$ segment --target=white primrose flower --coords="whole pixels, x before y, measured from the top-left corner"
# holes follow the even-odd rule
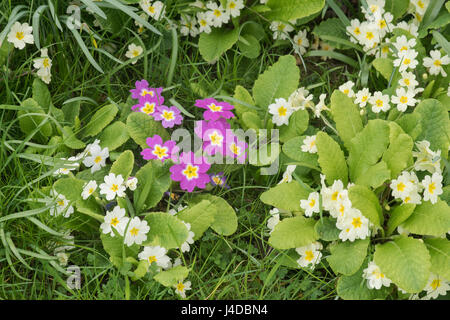
[[[274,229],[276,225],[280,222],[280,218],[279,209],[275,208],[274,208],[270,210],[269,213],[271,216],[272,217],[268,219],[267,223],[267,227],[269,228],[271,234]]]
[[[441,172],[440,164],[441,150],[438,150],[435,152],[430,149],[430,142],[426,140],[416,142],[416,146],[419,151],[413,151],[412,153],[416,160],[414,164],[414,169],[417,171],[428,171],[431,173],[437,172]]]
[[[199,32],[199,30],[196,25],[196,21],[195,17],[192,17],[187,15],[185,16],[181,16],[180,26],[181,24],[180,32],[183,36],[187,36],[189,35],[193,37],[197,36]]]
[[[322,255],[323,254],[319,251],[324,248],[320,242],[314,242],[306,246],[302,247],[300,247],[295,249],[296,251],[300,256],[300,257],[297,261],[298,265],[301,267],[307,267],[309,266],[309,264],[312,269],[320,262]]]
[[[194,243],[194,239],[195,235],[193,231],[191,231],[191,224],[186,222],[182,221],[188,230],[188,237],[184,243],[182,244],[180,248],[182,252],[189,252],[190,250],[190,245]]]
[[[399,57],[395,60],[394,61],[394,65],[395,67],[399,67],[399,71],[402,72],[408,69],[415,69],[418,64],[418,60],[416,58],[418,54],[419,53],[415,50],[408,50],[400,57]]]
[[[135,177],[129,177],[126,182],[125,184],[127,188],[133,191],[137,188],[138,179]]]
[[[441,74],[444,77],[448,76],[443,67],[443,65],[447,65],[450,63],[450,59],[448,55],[445,55],[441,57],[441,52],[438,50],[434,50],[430,51],[430,57],[425,57],[423,60],[423,65],[428,68],[430,74],[433,75],[437,75]]]
[[[130,220],[124,228],[125,230],[126,228],[126,233],[124,238],[124,242],[129,246],[133,245],[135,243],[139,245],[147,239],[147,233],[149,232],[150,228],[147,223],[147,221],[143,220],[142,221],[137,217],[135,217]]]
[[[306,47],[307,49],[309,46],[309,41],[307,37],[307,31],[305,30],[300,30],[296,36],[295,35],[293,39],[294,41],[294,45],[299,51],[302,56],[306,51]]]
[[[110,173],[110,174],[104,177],[104,183],[100,184],[100,194],[104,194],[105,195],[107,200],[113,200],[116,196],[120,197],[124,197],[125,195],[126,186],[124,184],[124,180],[122,176],[120,174],[116,176],[114,173]]]
[[[343,219],[349,211],[353,209],[352,204],[348,196],[348,190],[343,190],[340,194],[337,200],[336,205],[330,212],[330,215],[335,218],[339,219]]]
[[[138,254],[139,259],[142,260],[147,260],[150,264],[155,263],[160,267],[165,269],[169,267],[170,261],[171,263],[170,259],[171,258],[166,255],[167,251],[166,249],[160,246],[145,246],[142,252]]]
[[[414,183],[410,182],[409,176],[405,175],[406,171],[404,171],[397,179],[393,179],[391,182],[390,187],[392,190],[392,196],[399,199],[404,199],[408,196],[410,195],[414,188]]]
[[[370,20],[371,19],[372,19],[375,14],[383,15],[384,12],[385,0],[367,0],[367,5],[369,10],[368,10],[363,6],[361,7],[362,11],[365,15],[366,19]]]
[[[415,38],[412,38],[408,40],[405,35],[404,35],[397,37],[395,42],[392,43],[395,48],[396,48],[397,52],[396,51],[396,56],[400,58],[410,51],[416,46],[416,42]]]
[[[305,216],[310,217],[311,217],[313,213],[318,213],[320,212],[319,205],[319,193],[317,192],[313,192],[309,194],[308,199],[304,200],[300,200],[300,207],[305,210]]]
[[[56,258],[57,257],[59,265],[64,266],[66,266],[68,264],[69,256],[66,252],[62,251],[58,251],[60,252],[55,253]]]
[[[367,285],[369,289],[375,289],[379,290],[383,286],[389,287],[392,281],[385,276],[381,271],[379,267],[374,263],[376,262],[370,261],[367,268],[363,270],[363,278],[368,280]]]
[[[352,98],[356,95],[355,94],[353,90],[354,82],[352,81],[348,81],[340,86],[339,85],[339,90],[348,96],[348,97]]]
[[[343,242],[348,240],[352,242],[357,239],[364,239],[370,235],[369,224],[369,220],[361,214],[361,212],[357,209],[353,208],[348,211],[342,219],[338,219],[336,226],[338,229],[342,230],[339,235],[339,237]]]
[[[197,12],[197,19],[199,26],[199,32],[201,33],[203,32],[209,34],[211,31],[212,22],[212,18],[208,14],[203,12],[199,12],[198,14]]]
[[[303,87],[296,89],[289,97],[288,100],[288,105],[295,111],[300,110],[304,110],[308,103],[313,100],[313,95],[308,93],[310,92],[309,91]]]
[[[449,292],[450,290],[450,282],[439,276],[435,274],[431,273],[430,277],[425,288],[424,289],[427,293],[424,299],[435,299],[440,295],[446,295],[448,290]]]
[[[320,49],[326,51],[334,51],[334,47],[333,47],[326,42],[322,41],[320,41]],[[329,57],[325,55],[321,57],[321,60],[325,61],[328,60]]]
[[[56,170],[53,175],[57,176],[62,174],[66,175],[71,171],[75,170],[75,169],[79,168],[80,164],[74,161],[78,161],[79,160],[75,157],[69,157],[68,159],[64,158],[61,158],[61,160],[65,160],[72,161],[72,163],[68,163],[63,166],[65,167],[62,167]]]
[[[410,72],[402,72],[401,74],[401,78],[399,81],[399,85],[403,87],[405,87],[409,89],[413,89],[419,84],[416,80],[416,77],[414,73]]]
[[[270,26],[270,30],[274,32],[273,35],[273,39],[276,40],[283,40],[288,39],[288,33],[294,30],[294,28],[290,25],[280,21],[273,21]]]
[[[438,197],[438,196],[442,194],[443,193],[442,186],[442,181],[443,177],[442,176],[439,172],[435,172],[431,176],[427,176],[423,179],[421,183],[424,189],[423,197],[424,201],[428,201],[428,200],[433,204],[437,203]]]
[[[272,120],[275,125],[279,126],[284,125],[288,125],[289,123],[289,119],[293,112],[293,110],[290,106],[288,102],[283,98],[277,98],[273,104],[269,105],[268,110],[269,108],[269,113],[273,115],[273,116]]]
[[[129,218],[125,216],[126,210],[118,206],[115,206],[113,210],[107,212],[104,218],[104,222],[100,226],[102,233],[106,234],[110,234],[111,237],[114,237],[115,235],[113,231],[113,228],[121,235],[123,236],[124,230],[129,221]]]
[[[31,26],[27,23],[20,24],[22,23],[16,21],[12,26],[10,32],[9,32],[7,37],[7,41],[13,44],[15,48],[17,48],[20,50],[24,48],[27,43],[29,44],[33,44],[34,43],[34,39],[32,33],[33,30]]]
[[[140,56],[143,52],[143,48],[140,46],[133,43],[132,43],[128,46],[128,50],[125,55],[125,56],[130,59]],[[136,60],[132,62],[132,64],[136,64],[137,60],[136,58]]]
[[[50,70],[52,65],[52,61],[48,56],[48,50],[46,47],[45,49],[41,49],[41,57],[34,60],[34,62],[33,67],[37,69],[38,69],[37,74],[41,79],[43,81],[48,84],[50,83],[51,79],[51,74]]]
[[[363,89],[358,91],[356,94],[356,96],[355,103],[359,104],[360,109],[361,108],[364,108],[371,97],[371,93],[370,93],[368,88],[363,88]]]
[[[422,200],[421,196],[419,194],[422,188],[421,184],[419,182],[418,178],[414,172],[412,170],[411,172],[403,171],[401,175],[403,177],[411,184],[412,184],[412,188],[410,188],[409,194],[407,193],[404,194],[404,197],[402,197],[403,203],[421,204],[421,200]]]
[[[398,111],[405,112],[408,106],[414,107],[417,102],[418,101],[414,98],[415,94],[416,93],[412,90],[405,90],[405,88],[401,87],[396,89],[396,95],[391,97],[391,102],[396,105]]]
[[[53,190],[51,190],[50,195],[53,199],[54,202],[56,199],[56,204],[52,207],[49,210],[51,216],[58,216],[62,214],[64,218],[68,218],[74,211],[74,210],[73,206],[69,205],[69,202],[63,194],[60,194]]]
[[[371,50],[377,45],[380,40],[380,35],[378,30],[375,25],[371,23],[370,23],[365,22],[361,23],[361,30],[362,34],[360,38],[360,42],[364,46],[363,50],[367,52]]]
[[[395,27],[395,28],[399,28],[407,31],[413,36],[416,38],[419,36],[418,31],[418,27],[416,24],[412,23],[408,23],[404,21],[400,21]]]
[[[236,17],[240,16],[240,10],[244,8],[244,5],[243,0],[228,0],[226,5],[226,9],[227,13],[231,15],[232,17]]]
[[[191,290],[191,282],[189,281],[183,282],[181,281],[173,287],[175,287],[175,292],[183,298],[186,298],[186,292],[187,290]]]
[[[109,156],[109,151],[107,147],[101,149],[101,147],[97,144],[92,146],[89,149],[89,155],[84,158],[83,163],[86,167],[91,168],[91,173],[93,173],[99,170],[103,167],[106,166],[106,160]]]
[[[152,4],[151,1],[147,0],[140,0],[140,5],[144,12],[146,12],[149,16],[158,21],[162,19],[164,17],[165,13],[165,5],[161,1],[157,1]]]
[[[210,11],[206,13],[210,16],[212,23],[213,27],[221,27],[223,23],[224,24],[229,22],[230,17],[230,13],[225,10],[224,9],[221,4],[219,6],[218,4],[211,1],[209,2],[208,2],[206,6]]]
[[[285,172],[283,173],[283,177],[281,181],[277,184],[285,183],[283,182],[291,182],[292,180],[292,174],[295,170],[296,169],[296,165],[288,165]]]
[[[393,30],[393,26],[392,22],[393,20],[393,16],[391,13],[387,12],[383,14],[376,14],[374,15],[375,21],[375,23],[378,29],[381,38],[382,38],[389,32]]]
[[[90,180],[89,182],[85,184],[82,192],[81,195],[83,199],[84,200],[88,199],[90,195],[91,195],[94,193],[97,188],[97,182],[94,180]]]
[[[302,152],[317,153],[316,139],[316,135],[312,135],[314,136],[306,136],[304,140],[303,139],[303,144],[301,147]]]
[[[420,15],[424,15],[427,9],[430,2],[430,0],[412,0],[410,1],[415,7],[416,12],[420,14]]]
[[[369,102],[372,106],[372,110],[374,113],[378,113],[382,111],[387,112],[390,108],[390,103],[389,105],[390,100],[389,95],[383,95],[383,93],[379,91],[377,91],[369,98]]]
[[[314,106],[314,114],[316,118],[320,118],[321,112],[325,110],[329,110],[325,103],[325,100],[327,96],[325,93],[319,96],[319,102],[318,104]]]
[[[330,213],[333,217],[337,217],[339,214],[339,207],[340,209],[339,202],[340,200],[344,200],[346,197],[346,193],[343,184],[341,180],[335,180],[330,188],[327,187],[325,183],[325,176],[321,174],[321,182],[322,186],[321,191],[323,208]]]
[[[140,23],[140,22],[136,20],[135,23],[135,24],[138,28],[138,33],[142,33],[144,30],[144,25]],[[150,17],[144,12],[139,15],[144,21],[148,21],[148,17]]]
[[[353,19],[350,21],[351,25],[346,27],[347,34],[351,35],[350,36],[350,41],[354,43],[357,43],[361,42],[361,37],[362,33],[361,28],[361,22],[357,19]]]

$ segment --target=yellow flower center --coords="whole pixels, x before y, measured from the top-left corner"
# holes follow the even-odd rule
[[[361,100],[363,101],[361,102],[366,102],[368,98],[368,96],[363,96]]]
[[[149,258],[148,259],[150,264],[154,263],[152,262],[157,262],[157,258],[154,256],[149,256]]]
[[[389,54],[389,47],[388,46],[384,46],[382,49],[382,52],[387,54],[388,52]]]
[[[97,156],[94,160],[94,162],[98,164],[100,162],[101,162],[102,159],[101,156]]]
[[[431,282],[431,286],[433,290],[435,290],[441,286],[441,280],[437,279],[435,279]]]
[[[362,224],[360,217],[356,217],[358,218],[353,218],[352,223],[352,224],[354,227],[355,228],[359,228],[363,225]]]
[[[314,253],[310,250],[306,251],[305,252],[305,260],[309,261],[310,263],[314,258]]]
[[[300,38],[297,40],[297,44],[300,46],[302,44],[303,40]]]
[[[284,30],[286,26],[283,24],[279,24],[278,26],[278,30],[281,31],[283,31]]]
[[[154,92],[151,90],[142,89],[141,94],[142,98],[143,97],[147,95],[150,95],[152,97],[154,96]]]
[[[19,40],[22,40],[24,37],[24,32],[17,32],[16,34],[16,38]]]
[[[434,190],[436,189],[436,186],[434,182],[433,182],[429,184],[428,189],[428,190],[430,194],[434,194]]]
[[[408,47],[406,46],[402,46],[400,49],[400,51],[404,51],[408,49]]]
[[[377,99],[379,100],[376,100],[376,106],[378,107],[382,107],[383,105],[383,101],[381,99]]]
[[[130,234],[133,236],[137,236],[139,232],[139,229],[138,229],[134,227],[130,230]]]
[[[422,16],[420,14],[416,13],[415,15],[418,22],[421,22],[422,20]]]
[[[442,63],[440,62],[442,61],[438,59],[433,62],[433,63],[436,67],[440,67]]]
[[[158,145],[157,144],[154,148],[153,153],[155,155],[160,159],[162,159],[168,155],[167,153],[168,149],[167,147],[162,147]]]
[[[424,9],[424,5],[425,6],[423,2],[419,0],[417,3],[418,6],[422,9]]]
[[[403,192],[406,186],[401,182],[397,184],[397,189],[398,191]]]
[[[162,115],[162,116],[165,120],[169,121],[174,119],[173,111],[164,111]]]
[[[236,155],[239,155],[240,153],[240,148],[234,143],[232,143],[230,147],[231,152]]]
[[[404,203],[408,203],[411,199],[409,196],[404,199]]]
[[[218,177],[216,176],[212,178],[212,179],[216,185],[220,185],[222,184],[222,180]]]
[[[411,63],[411,60],[407,58],[405,60],[404,58],[403,64],[408,65]]]
[[[90,188],[88,192],[90,194],[92,194],[94,192],[94,188]]]
[[[153,14],[154,12],[155,14],[155,7],[154,6],[150,6],[149,8],[149,12]]]
[[[357,35],[360,35],[361,33],[360,29],[361,28],[357,27],[354,29],[354,33]]]
[[[386,27],[387,25],[385,21],[386,20],[380,20],[378,26],[379,24],[380,29],[382,29]]]
[[[197,178],[198,176],[198,172],[197,174],[198,168],[199,167],[193,166],[189,164],[190,165],[187,165],[186,169],[182,172],[189,180],[193,178]]]
[[[199,21],[199,24],[203,26],[204,28],[207,24],[206,20],[202,19]]]
[[[140,55],[138,54],[140,54],[138,50],[133,50],[132,53],[133,56],[136,57]]]
[[[337,191],[333,193],[331,197],[332,200],[335,201],[337,200],[339,193],[338,191]]]
[[[282,107],[279,107],[278,112],[279,116],[286,116],[287,112],[287,108],[283,107],[285,106],[280,106]]]
[[[233,2],[230,2],[229,7],[230,9],[234,9],[236,6],[237,5]]]
[[[398,100],[403,104],[407,103],[408,99],[406,96],[403,96]]]
[[[404,82],[408,87],[410,85],[410,81],[407,77],[405,80],[404,78]]]
[[[120,221],[116,218],[118,217],[114,217],[111,221],[110,224],[114,226],[115,228],[119,222]]]
[[[155,110],[155,103],[152,103],[146,102],[144,106],[141,111],[147,114],[153,114]]]
[[[370,40],[374,38],[374,34],[371,32],[366,32],[366,37],[369,41]]]
[[[64,200],[60,200],[56,202],[58,203],[57,204],[60,206],[64,206],[65,203]]]
[[[185,285],[181,282],[177,284],[176,288],[178,291],[182,292],[184,291]]]
[[[116,184],[112,184],[111,189],[113,192],[117,192],[118,190],[118,185]]]
[[[223,137],[216,132],[215,132],[211,135],[210,136],[210,140],[213,145],[219,145],[219,147],[222,143],[222,141]]]
[[[220,10],[216,9],[213,11],[213,13],[217,18],[221,16],[222,14]]]
[[[344,88],[343,93],[348,94],[349,93],[349,89],[345,89]]]
[[[315,203],[316,203],[315,199],[311,199],[311,202],[310,200],[309,205],[311,208],[314,207]]]
[[[49,59],[48,58],[44,58],[43,61],[43,66],[47,68],[48,67],[50,66],[49,61]]]
[[[209,105],[208,106],[208,107],[211,111],[216,112],[218,112],[222,110],[222,107],[217,105],[213,103]]]

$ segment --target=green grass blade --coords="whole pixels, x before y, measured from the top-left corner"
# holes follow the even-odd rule
[[[40,26],[39,25],[40,17],[44,9],[45,10],[48,6],[46,5],[40,5],[36,10],[33,15],[32,21],[33,35],[35,44],[38,49],[41,49],[40,44],[39,30]]]

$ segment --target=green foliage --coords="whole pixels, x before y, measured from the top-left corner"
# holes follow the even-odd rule
[[[332,184],[336,180],[340,180],[346,185],[348,181],[348,173],[347,164],[345,160],[344,154],[337,142],[333,140],[330,136],[323,132],[318,132],[316,136],[316,142],[318,157],[318,161],[322,170],[323,174],[325,174],[327,183]]]
[[[39,127],[37,134],[35,136],[38,140],[42,142],[47,141],[48,137],[52,135],[53,131],[51,123],[45,113],[42,107],[32,98],[28,98],[21,103],[21,107],[28,111],[21,110],[18,112],[20,129],[26,134],[30,134]]]
[[[293,212],[296,211],[301,211],[300,204],[300,200],[307,199],[310,192],[302,187],[297,181],[292,181],[288,183],[286,182],[278,185],[261,194],[260,198],[265,204],[273,206],[280,209]]]
[[[215,217],[216,209],[209,200],[201,200],[201,201],[177,214],[177,217],[187,223],[190,223],[191,229],[194,233],[194,239],[196,240],[200,239],[205,231],[211,226],[214,221]]]
[[[410,217],[414,210],[416,206],[415,204],[404,204],[397,206],[391,211],[389,219],[387,223],[387,233],[388,235],[392,234],[394,230]]]
[[[425,286],[429,277],[431,264],[430,260],[430,256],[426,247],[422,241],[408,237],[400,236],[386,243],[377,245],[374,256],[374,261],[384,274],[403,290],[410,293],[416,293],[421,291]]]
[[[133,169],[134,161],[134,156],[132,152],[133,151],[127,150],[120,154],[120,155],[117,159],[113,164],[111,168],[110,173],[114,173],[116,175],[122,175],[123,179],[126,181]],[[144,183],[144,181],[141,182]]]
[[[148,222],[150,229],[147,235],[147,239],[143,245],[146,246],[154,246],[158,245],[167,249],[167,250],[180,247],[186,240],[188,236],[188,232],[187,228],[178,218],[163,212],[153,212],[147,214],[144,219]]]
[[[312,219],[308,219],[301,216],[291,218],[286,218],[279,222],[275,227],[269,239],[269,244],[275,248],[280,249],[287,249],[301,247],[309,244],[313,242],[319,238],[314,228],[316,222]]]
[[[237,42],[239,35],[239,29],[237,28],[230,30],[219,28],[214,28],[209,34],[205,33],[201,33],[199,39],[199,49],[200,53],[206,61],[211,62],[218,59],[221,55],[229,49]]]
[[[128,141],[130,137],[128,133],[126,125],[122,122],[116,121],[104,129],[100,135],[99,138],[102,147],[107,147],[110,152],[118,148]]]
[[[160,135],[164,141],[170,139],[168,132],[162,127],[161,123],[154,120],[149,116],[141,112],[132,112],[128,117],[126,123],[127,129],[130,136],[137,144],[143,148],[148,148],[146,143],[146,139],[155,135]]]
[[[403,222],[402,226],[409,231],[415,234],[437,236],[441,236],[450,230],[450,209],[447,203],[439,199],[438,199],[437,203],[433,204],[429,201],[423,201],[422,204],[418,205],[406,221]]]
[[[320,11],[324,7],[325,1],[323,0],[268,0],[267,5],[271,10],[267,12],[266,16],[271,20],[279,20],[286,21],[294,19],[298,19],[306,17]]]
[[[90,120],[84,127],[84,136],[87,137],[96,135],[102,131],[114,118],[118,112],[118,108],[113,104],[109,104],[101,108],[94,114]]]
[[[302,166],[310,168],[319,171],[318,156],[317,154],[313,154],[308,152],[304,152],[300,149],[306,136],[296,137],[291,139],[284,143],[282,149],[284,153],[289,157],[296,161],[296,164]]]
[[[339,239],[340,230],[336,227],[336,219],[335,219],[331,217],[323,217],[323,218],[317,221],[315,225],[315,230],[321,240],[328,241],[334,241]]]
[[[291,116],[289,120],[289,125],[284,125],[280,127],[280,136],[279,138],[282,143],[290,139],[300,135],[304,133],[308,126],[309,120],[309,116],[307,110],[299,110],[294,112]]]
[[[446,279],[450,279],[450,241],[446,239],[434,238],[436,239],[424,239],[425,245],[426,245],[430,255],[431,259],[431,272],[440,276]]]
[[[155,280],[163,285],[167,287],[171,287],[176,285],[178,282],[182,281],[187,277],[189,273],[189,269],[183,266],[177,266],[166,271],[162,271],[158,273],[158,274],[154,276],[154,280]]]
[[[333,271],[338,274],[351,275],[355,273],[359,270],[365,259],[367,255],[367,251],[369,243],[369,239],[362,240],[356,240],[353,242],[348,241],[335,244],[330,246],[331,255],[327,259]]]
[[[364,216],[377,227],[381,227],[383,220],[382,210],[377,197],[370,189],[364,186],[356,185],[352,185],[348,190],[348,195],[353,207],[359,209]]]
[[[81,194],[83,189],[84,183],[84,181],[79,179],[68,177],[70,178],[62,178],[56,181],[53,186],[56,192],[65,196],[68,200],[72,201],[76,201],[81,199]]]

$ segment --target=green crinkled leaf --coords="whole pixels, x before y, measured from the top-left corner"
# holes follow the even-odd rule
[[[376,264],[385,275],[406,292],[411,293],[417,293],[423,290],[429,278],[431,265],[429,253],[424,243],[420,240],[408,237],[400,236],[386,243],[377,245],[374,254],[374,260]]]
[[[300,76],[299,70],[296,64],[294,56],[288,55],[286,56],[281,56],[278,61],[267,69],[263,74],[259,75],[258,79],[255,81],[253,89],[253,96],[257,105],[265,109],[278,98],[288,98],[292,92],[294,92],[298,87]]]
[[[291,139],[284,143],[282,149],[285,154],[289,157],[296,161],[297,161],[297,165],[303,166],[320,171],[318,161],[318,155],[307,152],[304,152],[300,149],[306,136],[296,137]]]
[[[148,271],[149,266],[149,262],[146,260],[140,260],[137,267],[136,268],[133,272],[134,276],[133,274],[132,280],[135,281],[140,279],[145,276]]]
[[[71,128],[72,127],[65,126],[62,131],[63,134],[64,144],[68,147],[72,149],[82,149],[86,147],[85,143],[78,139],[76,137]]]
[[[446,239],[434,238],[436,239],[424,239],[425,244],[429,252],[431,259],[431,272],[440,276],[446,279],[446,280],[450,280],[450,241]]]
[[[187,277],[189,273],[189,269],[183,266],[177,266],[168,270],[159,272],[159,273],[152,278],[166,287],[172,287],[179,283],[178,282],[182,281]]]
[[[348,241],[340,242],[330,246],[331,255],[327,257],[327,259],[333,271],[337,274],[351,275],[355,273],[359,270],[365,259],[367,255],[367,249],[370,241],[368,238],[363,240],[356,240],[353,242]]]
[[[320,11],[323,7],[326,1],[322,0],[269,0],[266,5],[272,10],[266,12],[268,13],[266,15],[271,21],[277,20],[281,20],[288,21],[294,19],[298,19],[309,16]]]
[[[134,244],[130,247],[126,246],[123,246],[123,241],[123,237],[119,236],[117,232],[115,232],[115,236],[112,237],[108,234],[101,233],[100,237],[104,250],[109,254],[110,260],[114,266],[120,269],[124,263],[123,258],[123,247],[124,247],[125,251],[125,257],[129,256],[133,257],[137,256],[140,249],[140,245]]]
[[[56,181],[53,186],[55,191],[60,194],[63,194],[68,200],[72,201],[76,201],[80,199],[82,200],[81,195],[85,181],[78,179],[69,177],[67,178],[62,178]]]
[[[241,122],[243,125],[245,129],[253,129],[258,130],[256,129],[262,128],[262,121],[256,113],[252,112],[244,112],[241,116]]]
[[[107,147],[110,152],[116,149],[122,145],[127,142],[130,137],[128,133],[126,125],[123,122],[117,121],[107,127],[103,130],[99,137],[101,147]]]
[[[334,120],[336,124],[336,128],[339,133],[339,135],[347,149],[349,149],[351,139],[357,135],[363,128],[362,122],[359,111],[358,107],[353,103],[352,99],[347,96],[343,93],[336,89],[331,96],[331,112]]]
[[[348,170],[347,165],[344,154],[337,142],[333,140],[330,136],[324,132],[318,132],[316,136],[316,142],[318,157],[318,161],[322,169],[322,173],[325,174],[327,183],[331,185],[336,180],[341,180],[345,186],[347,185],[348,179]]]
[[[414,139],[415,141],[420,134],[422,130],[421,123],[421,115],[418,113],[411,113],[409,114],[405,114],[400,117],[396,122],[398,124],[402,127],[403,131],[409,135]]]
[[[77,117],[79,117],[81,102],[80,100],[76,100],[62,105],[61,109],[64,115],[64,121],[70,124],[70,126],[74,126]]]
[[[94,198],[92,196],[85,200],[80,199],[76,201],[76,207],[77,211],[89,216],[95,219],[100,222],[104,222],[104,214],[103,210]]]
[[[416,206],[415,210],[407,220],[403,222],[402,226],[410,232],[415,234],[436,236],[440,236],[450,231],[450,208],[445,201],[438,199],[437,203],[433,204],[429,201],[422,201],[422,204]]]
[[[299,110],[294,112],[291,116],[289,120],[289,124],[279,127],[280,133],[279,139],[282,143],[286,141],[302,134],[307,129],[309,121],[309,116],[307,110]]]
[[[288,249],[300,247],[305,246],[317,240],[318,236],[314,229],[315,223],[315,219],[309,219],[301,216],[297,216],[292,218],[286,218],[279,222],[275,227],[269,239],[269,244],[275,248],[280,249]]]
[[[389,219],[387,223],[387,235],[389,235],[393,233],[393,231],[407,219],[410,217],[414,210],[416,206],[415,204],[404,204],[397,206],[391,211]]]
[[[283,210],[292,212],[295,211],[301,211],[300,204],[300,200],[308,198],[310,192],[302,187],[297,181],[292,181],[290,182],[282,183],[274,187],[273,187],[261,194],[260,198],[263,203],[270,205]]]
[[[128,177],[131,173],[133,168],[134,162],[134,156],[131,150],[127,150],[120,154],[120,155],[117,159],[113,164],[110,170],[110,173],[114,173],[116,175],[122,175],[123,179],[126,181]],[[141,182],[144,183],[144,181]],[[139,178],[138,181],[139,183]]]
[[[43,109],[46,113],[47,112],[52,104],[51,100],[51,96],[47,86],[41,79],[37,78],[35,78],[33,82],[32,88],[33,98]]]
[[[162,163],[158,160],[151,160],[137,171],[136,176],[138,180],[138,184],[134,193],[135,207],[138,212],[143,212],[141,210],[153,208],[162,198],[165,192],[169,189],[171,182],[169,169],[172,164],[169,160]]]
[[[422,131],[416,140],[428,140],[430,143],[430,148],[434,151],[441,150],[441,156],[446,159],[448,154],[449,142],[448,132],[450,131],[450,123],[448,113],[446,109],[438,100],[432,99],[425,99],[419,103],[419,105],[415,108],[414,113],[420,114]]]
[[[20,128],[25,134],[29,134],[37,128],[47,117],[42,107],[32,98],[29,98],[21,102],[22,107],[28,111],[20,110],[18,111],[18,115],[22,117],[19,120],[19,124]],[[52,136],[53,130],[50,120],[47,121],[39,130],[34,137],[35,137],[42,142],[46,142],[48,137]],[[42,114],[42,116],[36,115],[26,115],[30,113],[37,113]]]
[[[132,112],[128,117],[126,123],[127,129],[129,134],[134,141],[143,148],[148,148],[148,145],[146,143],[146,139],[155,135],[156,134],[162,137],[163,141],[169,140],[170,137],[167,131],[162,127],[161,122],[156,121],[151,117],[141,112]]]
[[[352,185],[348,190],[348,195],[353,207],[359,209],[364,216],[377,227],[381,227],[383,220],[382,209],[379,203],[377,196],[368,188],[364,186],[358,185]]]
[[[379,57],[381,58],[376,58],[372,63],[373,66],[388,82],[390,79],[394,68],[392,59],[387,58],[383,58]]]
[[[330,241],[334,241],[339,239],[340,230],[336,227],[336,219],[329,217],[323,217],[323,218],[317,221],[315,225],[315,230],[321,240]]]
[[[390,179],[391,175],[390,171],[387,166],[387,165],[383,160],[374,165],[368,168],[363,175],[361,175],[356,179],[355,183],[361,185],[374,188],[375,189],[382,185],[386,181]]]
[[[200,35],[198,44],[200,53],[206,61],[211,62],[217,59],[225,52],[233,46],[237,41],[239,37],[239,29],[235,28],[231,30],[223,28],[213,28],[209,34],[203,32]]]
[[[188,236],[188,230],[182,221],[168,213],[160,212],[153,212],[147,214],[144,219],[148,222],[150,229],[147,235],[147,239],[143,245],[146,246],[156,246],[158,245],[167,249],[167,250],[180,247],[186,240]]]
[[[84,127],[84,137],[94,136],[101,132],[114,118],[118,112],[118,108],[113,104],[109,104],[101,108],[94,114],[90,120]]]
[[[249,92],[243,87],[239,85],[235,87],[235,91],[233,97],[235,99],[243,102],[252,106],[256,105],[253,99],[253,98]],[[252,109],[242,104],[234,102],[233,104],[235,108],[234,110],[239,118],[246,112],[257,113],[255,109]]]
[[[237,217],[235,211],[227,201],[220,197],[209,194],[203,194],[205,195],[200,195],[195,198],[194,201],[199,201],[206,200],[210,201],[211,205],[215,207],[214,221],[212,222],[211,227],[216,233],[223,235],[228,236],[234,233],[237,229]]]
[[[390,129],[387,121],[377,119],[368,121],[368,125],[352,139],[349,145],[349,150],[348,163],[350,171],[350,175],[351,181],[357,181],[359,178],[364,176],[368,170],[378,162],[385,151],[389,143],[389,137]]]
[[[391,178],[396,178],[413,160],[412,159],[413,139],[409,135],[404,133],[400,126],[393,122],[389,122],[390,130],[390,144],[388,148],[383,155],[382,159],[387,165],[391,173]]]
[[[238,47],[241,53],[246,57],[252,59],[254,59],[258,57],[260,53],[260,45],[258,39],[256,39],[253,35],[249,34],[246,34],[242,35],[242,33],[240,37],[245,39],[245,40],[249,44],[247,44],[242,41],[238,41]]]
[[[366,282],[363,278],[363,271],[364,267],[362,266],[359,271],[350,276],[341,276],[337,283],[337,293],[339,297],[345,300],[364,300],[385,299],[386,297],[392,289],[384,286],[379,290],[373,289],[369,289]]]
[[[339,18],[330,18],[319,22],[321,23],[314,28],[313,33],[320,38],[323,36],[329,36],[348,41],[349,37],[346,32],[345,27]],[[335,48],[342,49],[349,48],[349,47],[340,43],[336,42],[326,39],[324,39],[328,44]]]
[[[393,16],[394,17],[394,21],[403,16],[406,12],[408,8],[410,1],[408,0],[386,0],[385,4],[385,8],[384,6],[386,12],[390,12]]]
[[[216,208],[210,201],[206,200],[202,200],[193,206],[186,209],[177,214],[177,217],[181,220],[185,221],[186,223],[190,223],[191,227],[191,231],[194,232],[194,240],[200,239],[204,232],[211,226],[214,221],[216,213]]]

